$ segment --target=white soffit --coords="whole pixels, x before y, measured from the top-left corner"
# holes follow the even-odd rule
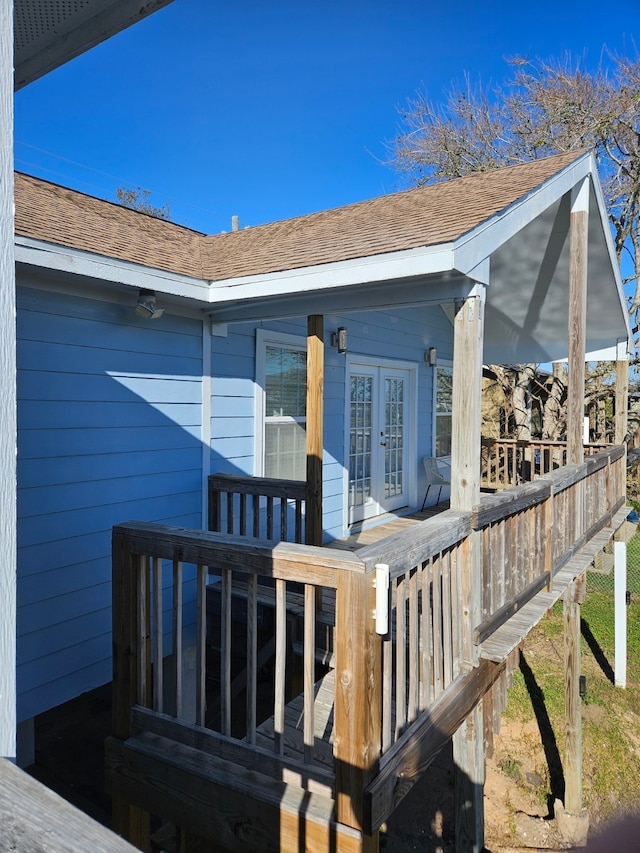
[[[15,88],[19,89],[170,3],[171,0],[88,0],[14,0],[14,46]]]
[[[567,193],[493,252],[491,263],[491,282],[487,294],[484,359],[486,363],[509,364],[558,360],[567,357],[568,321],[569,236],[570,194]],[[611,241],[607,220],[603,223],[601,206],[597,204],[596,193],[592,189],[590,201],[589,230],[589,251],[587,267],[587,316],[586,345],[589,352],[604,351],[630,339],[629,320],[616,261],[610,250]]]

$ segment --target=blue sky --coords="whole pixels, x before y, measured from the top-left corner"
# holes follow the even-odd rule
[[[631,0],[611,14],[596,0],[535,3],[408,0],[324,0],[221,3],[216,0],[179,0],[15,95],[16,168],[112,200],[118,184],[152,189],[152,203],[169,203],[173,220],[210,233],[231,229],[231,215],[239,215],[241,227],[295,216],[388,193],[401,186],[400,178],[385,164],[385,140],[393,139],[400,121],[398,109],[420,88],[437,101],[452,81],[460,81],[466,72],[485,83],[500,81],[508,70],[503,58],[517,54],[545,58],[568,52],[586,57],[587,65],[597,66],[604,43],[610,50],[632,53],[636,36],[640,44],[640,0]]]

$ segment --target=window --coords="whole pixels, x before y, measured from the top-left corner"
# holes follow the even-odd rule
[[[451,456],[452,414],[452,390],[453,370],[452,366],[439,364],[436,368],[436,418],[435,441],[435,457]]]
[[[285,479],[306,480],[306,349],[295,339],[292,345],[290,336],[269,335],[263,332],[258,337],[258,372],[262,374],[257,377],[263,400],[263,428],[261,448],[262,471],[264,476]]]

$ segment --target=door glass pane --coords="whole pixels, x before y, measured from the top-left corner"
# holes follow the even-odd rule
[[[349,450],[349,505],[352,507],[364,505],[371,497],[371,461],[372,389],[372,378],[367,376],[352,376],[350,386],[350,427]]]
[[[384,451],[385,461],[384,468],[385,474],[384,493],[386,499],[403,493],[404,487],[404,422],[405,384],[403,379],[399,378],[385,377]]]

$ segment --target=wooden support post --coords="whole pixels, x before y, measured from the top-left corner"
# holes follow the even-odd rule
[[[628,380],[629,364],[627,358],[619,358],[616,362],[615,408],[615,435],[614,440],[615,444],[619,445],[625,442],[627,431],[628,384]]]
[[[565,703],[565,811],[577,815],[582,811],[582,711],[579,690],[580,664],[580,603],[581,593],[580,586],[584,579],[578,579],[567,588],[563,602],[564,630]]]
[[[615,685],[625,689],[627,678],[627,609],[626,602],[627,580],[627,551],[623,525],[615,534],[614,547],[614,636]]]
[[[2,2],[0,7],[0,289],[0,507],[2,526],[0,541],[0,756],[14,761],[16,757],[16,448],[16,355],[15,304],[13,134],[13,2]]]
[[[453,376],[451,509],[470,510],[479,503],[480,490],[481,410],[483,339],[485,288],[477,284],[478,293],[457,304],[454,325],[454,359]],[[484,815],[483,808],[485,765],[483,708],[481,701],[453,737],[454,759],[456,766],[456,850],[460,853],[480,853],[484,846]],[[482,620],[482,532],[472,533],[467,552],[469,557],[463,571],[463,619],[470,630],[463,631],[463,636],[470,637]],[[478,650],[467,641],[462,650],[463,665],[472,666],[478,664]]]
[[[140,684],[144,681],[139,671],[141,658],[140,635],[138,628],[138,620],[140,589],[138,578],[137,558],[130,553],[129,537],[116,529],[112,538],[112,639],[113,643],[112,726],[114,736],[124,741],[130,736],[130,711],[132,706],[140,701]],[[150,851],[150,814],[121,800],[113,798],[113,829],[143,851]]]
[[[360,830],[367,828],[369,816],[365,814],[364,788],[376,776],[380,749],[381,690],[381,641],[375,630],[373,615],[375,607],[375,591],[371,576],[354,572],[340,571],[336,596],[336,636],[335,729],[334,754],[336,781],[336,814],[338,822]],[[377,853],[379,846],[379,832],[367,835],[363,830],[362,853]]]
[[[588,227],[589,179],[585,178],[580,185],[573,190],[570,218],[570,247],[568,337],[569,344],[568,363],[567,429],[567,464],[580,464],[584,459],[583,444],[586,325]]]
[[[323,328],[324,324],[322,315],[310,315],[308,319],[307,360],[306,434],[307,472],[306,516],[306,545],[322,545],[322,491],[323,469],[322,465],[323,447],[323,406],[324,384],[324,357]]]

